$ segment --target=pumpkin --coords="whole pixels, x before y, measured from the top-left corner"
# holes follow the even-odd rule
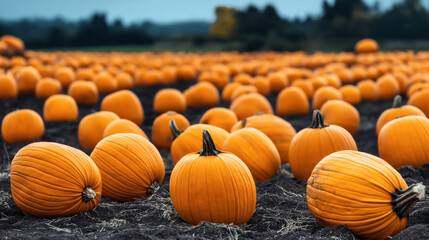
[[[190,126],[189,121],[184,116],[173,111],[169,111],[162,114],[155,119],[152,126],[152,141],[155,146],[159,149],[170,149],[172,142],[174,138],[173,134],[170,129],[170,120],[174,120],[177,125],[178,129],[182,129],[184,130]]]
[[[25,49],[25,47],[24,43],[21,39],[11,35],[4,35],[0,38],[0,42],[5,44],[6,49],[5,53],[10,56],[23,54]],[[0,52],[1,54],[1,50]]]
[[[284,116],[291,116],[296,115],[307,114],[309,111],[310,105],[309,107],[309,102],[305,93],[302,89],[294,86],[292,86],[284,89],[278,94],[276,104],[276,109],[277,115]]]
[[[369,101],[374,101],[378,100],[379,94],[378,86],[373,80],[369,79],[365,80],[360,81],[357,85],[358,90],[359,89],[362,100]]]
[[[80,145],[85,149],[90,150],[94,148],[99,141],[103,139],[104,132],[106,127],[112,122],[119,119],[119,118],[115,113],[106,111],[102,111],[100,112],[93,113],[84,117],[80,122],[78,128],[78,137]]]
[[[222,152],[216,149],[215,145],[208,131],[204,130],[203,135],[203,139],[199,138],[203,145],[200,152],[194,152],[183,157],[174,168],[171,175],[170,184],[170,194],[173,205],[177,213],[185,222],[196,225],[203,221],[207,221],[216,223],[235,224],[242,224],[247,222],[252,216],[256,207],[256,189],[254,181],[250,172],[246,165],[236,156],[232,153]]]
[[[242,120],[255,114],[263,112],[263,113],[268,114],[273,114],[273,110],[271,105],[267,99],[263,96],[257,93],[249,93],[251,94],[246,94],[234,100],[230,106],[230,108],[236,115],[238,120]]]
[[[395,72],[393,72],[393,76],[396,80],[399,86],[400,92],[402,94],[406,93],[406,91],[411,83],[408,77],[405,73],[397,71]]]
[[[371,53],[376,52],[379,50],[379,46],[377,42],[375,40],[366,38],[368,39],[363,39],[356,43],[355,48],[355,52],[358,53]]]
[[[410,97],[408,101],[408,105],[411,105],[416,107],[420,109],[426,116],[427,117],[429,117],[429,104],[428,106],[429,98],[429,89],[425,89],[415,93]]]
[[[0,86],[2,86],[0,89],[0,99],[16,99],[18,96],[18,89],[16,81],[12,74],[4,74],[6,75],[0,74]]]
[[[35,68],[31,67],[22,67],[24,68],[20,69],[16,77],[18,89],[19,94],[29,94],[34,93],[38,82],[42,79],[39,73]]]
[[[249,84],[251,84],[252,78],[249,74],[245,73],[240,73],[236,75],[235,75],[233,79],[233,82],[239,83],[244,85]]]
[[[73,69],[69,67],[60,67],[56,69],[55,72],[54,78],[58,80],[64,88],[68,88],[71,83],[76,80],[76,75]]]
[[[342,83],[339,77],[335,74],[328,74],[323,77],[325,78],[327,85],[328,85],[338,89],[338,87],[339,89]]]
[[[109,136],[100,141],[96,146],[90,156],[99,168],[102,179],[102,195],[109,198],[120,201],[130,201],[140,197],[150,196],[158,190],[164,179],[165,173],[164,163],[160,154],[154,145],[142,136],[131,133],[122,133]]]
[[[318,77],[314,77],[310,79],[311,82],[313,86],[314,90],[316,90],[320,88],[320,87],[327,86],[328,84],[325,78],[320,76],[316,76]]]
[[[76,79],[81,80],[86,80],[88,81],[92,79],[95,73],[91,68],[79,68],[81,69],[77,69],[76,74]]]
[[[379,96],[381,99],[385,99],[387,100],[392,99],[397,95],[399,94],[400,90],[399,84],[391,74],[387,74],[382,76],[377,79],[376,83],[378,87],[379,91]]]
[[[282,163],[286,163],[289,162],[289,146],[292,139],[295,136],[296,132],[292,125],[288,122],[281,118],[274,115],[264,114],[250,117],[238,122],[232,127],[231,132],[235,131],[242,128],[253,128],[257,129],[266,135],[271,139],[275,145],[280,155]]]
[[[342,100],[330,100],[321,107],[320,111],[325,120],[326,124],[331,124],[339,126],[347,130],[351,134],[356,133],[359,127],[360,123],[360,118],[358,110],[349,103]]]
[[[314,94],[313,99],[313,110],[320,109],[325,102],[329,100],[342,100],[342,96],[340,91],[330,86],[320,87]]]
[[[310,126],[298,132],[293,138],[289,147],[289,161],[292,172],[297,179],[303,180],[307,180],[310,176],[314,168],[318,162],[331,153],[342,150],[357,150],[356,144],[353,138],[348,131],[341,127],[334,125],[325,125],[322,115],[317,109],[313,113],[313,118]]]
[[[385,110],[380,116],[377,121],[376,128],[376,132],[378,136],[380,134],[379,133],[383,126],[389,122],[399,117],[409,116],[412,115],[425,116],[425,114],[419,109],[418,108],[411,105],[407,105],[403,106],[401,102],[402,102],[402,98],[399,94],[394,99],[392,108]]]
[[[299,79],[292,82],[292,86],[294,86],[302,89],[307,96],[308,99],[312,99],[315,90],[311,81],[302,79]]]
[[[174,164],[177,164],[180,159],[187,154],[190,153],[199,151],[202,147],[201,143],[201,135],[203,130],[207,130],[211,132],[213,137],[216,142],[216,148],[222,149],[224,143],[229,134],[228,132],[221,128],[214,126],[206,124],[196,124],[189,127],[181,131],[176,125],[175,120],[171,120],[169,124],[170,125],[170,129],[174,139],[171,145],[171,157]]]
[[[78,108],[75,100],[71,97],[67,95],[60,94],[56,94],[51,96],[45,101],[43,109],[43,114],[45,121],[76,121],[78,117]]]
[[[287,78],[285,74],[281,72],[273,72],[268,74],[267,78],[270,84],[270,86],[271,92],[276,93],[280,92],[283,88],[287,87],[289,83]]]
[[[419,83],[415,83],[411,85],[410,86],[407,90],[406,94],[409,99],[413,94],[418,92],[422,90],[429,89],[429,83],[427,82],[421,82]]]
[[[12,67],[25,66],[27,65],[27,63],[26,59],[21,56],[15,56],[10,59],[10,64]]]
[[[84,212],[89,211],[96,207],[100,201],[102,184],[100,173],[97,167],[90,157],[80,150],[62,144],[47,142],[36,142],[28,145],[20,149],[12,161],[10,174],[11,188],[13,198],[17,206],[26,214],[42,217],[55,217],[70,216],[80,212]]]
[[[3,140],[7,143],[14,143],[28,141],[33,141],[42,138],[45,130],[43,121],[39,114],[33,110],[27,109],[23,109],[21,110],[17,110],[13,112],[9,113],[3,118],[1,127],[2,135]]]
[[[178,74],[177,72],[178,79],[185,81],[190,81],[196,79],[197,75],[197,71],[195,67],[191,65],[180,65],[182,66],[178,67]]]
[[[346,85],[342,87],[339,90],[342,96],[342,98],[344,101],[349,103],[353,105],[357,105],[357,104],[361,103],[362,99],[361,94],[359,90],[360,89],[355,86],[351,85]]]
[[[238,87],[234,90],[234,91],[231,96],[231,100],[232,102],[236,99],[246,94],[254,93],[258,93],[258,89],[255,86],[251,85],[242,85]]]
[[[257,89],[258,93],[259,93],[265,96],[269,95],[271,92],[270,81],[269,83],[268,79],[262,76],[256,76],[252,81],[252,85]]]
[[[249,169],[256,183],[266,181],[274,177],[280,169],[281,165],[281,161],[280,156],[274,144],[265,134],[258,130],[253,128],[244,128],[234,132],[228,136],[224,143],[222,150],[233,153],[243,161]]]
[[[409,214],[417,202],[424,198],[425,187],[420,183],[414,184],[408,187],[401,175],[382,159],[363,152],[345,150],[330,154],[317,164],[307,182],[307,202],[309,210],[321,225],[345,225],[351,232],[364,239],[387,239],[395,235],[404,229],[407,223]]]
[[[199,123],[203,124],[207,124],[219,127],[229,132],[231,130],[232,126],[236,124],[238,120],[234,112],[229,109],[220,107],[215,107],[217,108],[212,108],[205,112],[201,118],[199,122]]]
[[[103,134],[103,138],[107,137],[114,134],[123,133],[133,133],[141,136],[148,140],[149,140],[147,136],[140,127],[135,124],[135,123],[130,121],[126,119],[119,119],[111,122],[107,125],[105,129]]]
[[[207,72],[202,72],[198,77],[198,82],[200,82],[205,81],[210,83],[218,87],[222,87],[221,86],[219,79],[220,77],[215,72],[209,71],[205,71]]]
[[[172,66],[166,66],[161,69],[162,73],[162,82],[165,84],[171,84],[177,82],[177,68]]]
[[[173,111],[182,113],[186,111],[186,100],[184,95],[179,90],[170,88],[166,88],[168,89],[163,89],[159,91],[155,94],[153,105],[153,107],[156,113],[160,114],[169,111]]]
[[[228,102],[230,102],[232,97],[233,92],[240,86],[243,86],[239,83],[234,82],[226,84],[222,91],[222,97],[223,101]]]
[[[162,78],[163,76],[161,71],[156,69],[149,69],[145,71],[142,77],[136,79],[136,85],[141,86],[154,86],[158,85],[162,83]]]
[[[117,114],[121,118],[127,119],[139,125],[143,124],[144,118],[144,111],[141,103],[139,99],[132,91],[128,90],[121,90],[114,93],[109,94],[102,100],[101,105],[101,111],[109,111]]]
[[[68,93],[71,97],[73,97],[78,104],[91,105],[96,105],[98,101],[99,97],[97,86],[92,82],[88,81],[80,80],[76,81],[75,81],[69,86]]]
[[[96,85],[99,92],[103,94],[111,93],[117,90],[118,89],[118,85],[117,81],[112,75],[107,72],[100,72],[92,78],[92,80],[95,84]]]
[[[409,165],[417,167],[421,167],[425,164],[429,163],[429,148],[427,147],[429,143],[429,119],[422,116],[406,116],[390,121],[381,128],[378,139],[378,148],[381,159],[382,158],[395,168],[398,168],[405,165]]]
[[[125,72],[121,72],[116,75],[116,79],[118,84],[118,90],[127,89],[129,89],[133,87],[134,85],[134,81],[132,77],[129,73]]]
[[[184,95],[186,99],[186,102],[187,106],[191,107],[214,106],[218,105],[219,101],[219,93],[217,88],[212,84],[208,82],[199,82],[184,91]]]
[[[49,97],[53,95],[60,94],[62,90],[62,88],[61,84],[58,80],[50,78],[44,78],[36,84],[35,94],[37,98],[44,99]]]

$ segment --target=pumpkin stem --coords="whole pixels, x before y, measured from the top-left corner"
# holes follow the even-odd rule
[[[398,108],[402,106],[402,97],[400,95],[396,95],[394,99],[392,108]]]
[[[319,110],[314,110],[313,113],[312,122],[309,128],[321,128],[328,127],[328,125],[324,124],[324,120],[322,115]]]
[[[150,196],[156,193],[160,187],[159,183],[156,181],[154,181],[149,187],[147,190],[147,196]]]
[[[246,118],[242,120],[242,127],[245,128],[247,123],[247,118]]]
[[[203,150],[199,152],[200,156],[215,156],[222,151],[217,150],[214,143],[212,138],[207,130],[203,130],[202,137],[203,135]]]
[[[416,183],[418,184],[413,184],[406,189],[404,190],[397,189],[396,191],[391,194],[392,198],[391,202],[394,210],[401,220],[404,217],[408,216],[413,209],[417,202],[423,199],[425,195],[425,186],[421,183]]]
[[[184,131],[178,129],[178,128],[174,120],[170,120],[169,126],[173,136],[173,139],[177,138],[180,134],[184,132]]]
[[[82,193],[82,200],[85,202],[87,202],[91,200],[96,198],[97,196],[95,192],[91,189],[92,188],[88,186],[88,187],[85,188]]]

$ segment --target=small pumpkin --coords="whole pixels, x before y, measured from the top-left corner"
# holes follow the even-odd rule
[[[155,146],[159,149],[170,149],[171,145],[173,141],[174,137],[170,129],[170,121],[173,120],[177,125],[178,129],[182,129],[184,130],[190,126],[189,121],[182,115],[176,112],[172,111],[167,112],[162,114],[155,119],[152,126],[152,141]]]
[[[55,70],[54,78],[58,80],[61,84],[63,88],[68,88],[71,83],[76,80],[76,75],[73,69],[69,67],[60,67]]]
[[[51,96],[45,101],[43,109],[43,114],[45,121],[76,121],[78,117],[78,109],[77,105],[75,101],[71,96],[61,94],[57,94]]]
[[[355,105],[360,104],[362,100],[361,94],[359,90],[360,89],[355,86],[351,85],[346,85],[342,87],[339,90],[342,96],[342,99],[346,102],[351,103],[349,104]]]
[[[407,97],[410,98],[413,94],[423,90],[429,89],[429,83],[427,82],[418,82],[420,83],[415,83],[409,86],[409,87],[406,92]]]
[[[232,110],[236,115],[238,120],[242,120],[255,114],[262,112],[266,114],[273,114],[273,110],[271,105],[267,99],[265,97],[258,93],[249,93],[251,94],[246,94],[234,100],[230,106],[230,110]]]
[[[222,152],[216,149],[215,145],[208,131],[204,130],[202,140],[199,136],[202,152],[194,152],[183,157],[174,168],[171,175],[170,184],[170,194],[173,205],[178,214],[185,222],[196,225],[203,221],[207,221],[216,223],[235,224],[242,224],[247,222],[252,216],[256,207],[256,189],[254,181],[250,172],[246,165],[236,156],[232,153]]]
[[[92,80],[95,84],[96,85],[99,92],[103,94],[106,94],[111,93],[117,90],[118,88],[118,84],[116,78],[113,77],[110,73],[106,72],[100,72],[93,77]]]
[[[257,76],[253,78],[252,83],[253,86],[256,87],[256,88],[258,92],[259,93],[265,96],[269,95],[271,93],[271,89],[269,80],[266,78],[262,76]]]
[[[61,84],[58,80],[50,78],[44,78],[36,84],[35,94],[37,98],[44,99],[49,97],[53,95],[60,94],[62,90],[62,88]]]
[[[196,79],[197,75],[197,71],[195,67],[192,65],[180,65],[182,66],[178,67],[178,74],[177,72],[178,79],[185,81],[190,81]]]
[[[278,94],[276,104],[276,109],[277,115],[284,116],[289,116],[307,114],[310,108],[308,99],[304,91],[300,88],[293,86],[284,89]]]
[[[240,86],[243,86],[239,83],[233,82],[226,84],[222,91],[222,97],[223,101],[228,102],[230,102],[231,101],[233,92]]]
[[[267,78],[270,84],[270,88],[271,92],[276,93],[280,92],[283,89],[288,86],[289,83],[287,78],[285,74],[281,72],[273,72],[268,74]]]
[[[370,79],[360,81],[357,85],[358,90],[359,89],[362,100],[369,101],[374,101],[378,100],[379,96],[379,93],[378,86],[374,81]]]
[[[163,75],[161,71],[156,69],[147,69],[149,70],[145,70],[144,74],[140,77],[136,79],[136,85],[141,86],[154,86],[158,85],[162,83],[162,79]]]
[[[153,105],[153,107],[156,113],[160,114],[169,111],[173,111],[182,113],[186,111],[186,100],[184,94],[178,90],[177,89],[167,88],[168,89],[163,89],[159,91],[155,94]]]
[[[377,42],[376,41],[372,39],[366,38],[367,39],[363,39],[356,43],[355,48],[355,52],[358,53],[371,53],[376,52],[379,50],[379,46]]]
[[[23,109],[21,110],[17,110],[13,112],[9,113],[3,118],[1,127],[2,135],[3,140],[7,143],[14,143],[28,141],[33,141],[42,138],[45,130],[43,121],[38,113],[30,109]]]
[[[103,135],[106,127],[112,122],[119,119],[119,118],[115,113],[106,111],[101,111],[99,112],[93,113],[86,116],[80,121],[78,128],[78,137],[80,145],[85,149],[90,150],[94,148],[99,141],[103,139]]]
[[[412,115],[425,116],[425,114],[419,109],[418,108],[411,105],[402,105],[402,98],[399,94],[394,99],[392,108],[385,110],[380,116],[377,121],[376,128],[376,132],[378,136],[380,134],[379,133],[383,126],[389,122],[399,117],[409,116]]]
[[[98,101],[99,97],[97,86],[92,82],[88,81],[80,80],[76,81],[75,81],[69,86],[68,93],[71,97],[73,97],[78,104],[91,105],[96,105]]]
[[[229,132],[231,130],[232,126],[236,124],[238,120],[234,112],[229,109],[220,107],[215,107],[217,108],[212,108],[206,111],[201,118],[199,122],[199,123],[203,124],[207,124],[219,127]]]
[[[429,144],[429,119],[422,116],[406,116],[390,121],[381,128],[378,138],[378,148],[381,159],[382,158],[395,168],[398,168],[405,165],[420,167],[429,162],[429,148],[427,147]]]
[[[415,93],[410,97],[408,101],[408,105],[411,105],[416,107],[420,109],[426,116],[427,117],[429,117],[429,103],[428,105],[429,99],[429,89],[424,89]]]
[[[236,75],[235,75],[233,79],[233,82],[239,83],[243,85],[246,85],[251,84],[252,78],[249,74],[245,73],[240,73]]]
[[[320,111],[325,120],[326,124],[331,124],[339,126],[347,130],[351,134],[355,134],[359,128],[360,122],[360,116],[358,110],[352,105],[342,100],[330,100],[323,105]]]
[[[274,144],[265,134],[258,130],[253,128],[244,128],[231,133],[225,141],[222,150],[232,153],[238,157],[244,162],[251,172],[255,182],[261,182],[266,181],[274,177],[281,167],[281,161],[280,156]]]
[[[308,99],[312,99],[315,90],[311,81],[310,80],[298,79],[292,82],[292,86],[294,86],[302,89],[305,93]]]
[[[314,94],[313,99],[313,110],[318,109],[320,109],[325,102],[329,100],[342,100],[342,96],[340,91],[330,86],[320,87]]]
[[[76,72],[76,79],[79,80],[85,80],[90,81],[93,77],[95,74],[94,70],[93,70],[90,68],[78,68]]]
[[[101,193],[102,183],[100,173],[93,160],[83,152],[77,149],[62,144],[47,142],[36,142],[28,145],[20,149],[12,161],[10,177],[12,195],[15,202],[20,209],[26,214],[42,217],[55,217],[70,216],[82,212],[90,211],[97,206],[101,198]]]
[[[30,94],[34,93],[38,82],[42,79],[39,73],[35,68],[31,67],[24,67],[18,71],[16,78],[18,88],[18,92],[21,94]]]
[[[184,91],[184,95],[186,99],[186,102],[187,106],[191,107],[214,106],[218,105],[219,101],[219,93],[217,88],[212,84],[208,82],[200,82],[195,85],[192,86]]]
[[[108,111],[112,112],[116,114],[121,118],[127,119],[139,125],[143,124],[144,118],[144,111],[141,103],[139,99],[132,91],[128,90],[122,90],[115,92],[108,95],[102,100],[101,105],[101,111]]]
[[[0,74],[0,86],[2,86],[0,89],[0,99],[16,99],[18,96],[18,89],[16,81],[12,74]]]
[[[116,75],[116,79],[118,84],[118,90],[127,89],[131,89],[134,85],[134,81],[132,77],[129,73],[125,72],[120,72]]]
[[[171,84],[177,82],[177,68],[173,66],[166,66],[161,69],[162,73],[162,82],[165,84]]]
[[[400,90],[399,84],[397,82],[394,77],[390,74],[386,74],[378,78],[376,82],[377,85],[379,90],[379,96],[381,99],[385,99],[387,100],[392,99],[397,95],[399,94]]]
[[[113,121],[107,125],[105,129],[103,134],[103,138],[107,137],[114,134],[123,133],[133,133],[141,136],[148,140],[149,140],[147,136],[141,128],[133,122],[130,121],[126,119],[119,119]]]
[[[353,138],[348,131],[341,127],[334,125],[327,125],[325,124],[321,113],[316,109],[313,113],[313,117],[311,125],[309,127],[302,130],[295,135],[290,144],[289,151],[289,161],[292,172],[297,179],[306,180],[310,177],[314,167],[326,156],[334,152],[342,150],[357,150],[356,144]]]
[[[90,156],[98,167],[100,171],[102,179],[102,195],[109,198],[120,201],[130,201],[140,197],[149,196],[157,191],[162,183],[165,175],[164,163],[160,154],[154,145],[142,136],[131,133],[121,133],[109,136],[100,141],[94,149]]]
[[[202,148],[201,135],[203,130],[207,130],[211,132],[213,137],[216,142],[216,148],[222,149],[224,143],[229,134],[228,132],[221,128],[214,126],[206,124],[195,124],[189,127],[184,130],[180,130],[176,125],[175,120],[170,120],[170,129],[174,139],[171,145],[171,155],[173,163],[177,164],[180,159],[187,154],[195,152]]]
[[[364,239],[387,239],[402,231],[408,222],[408,216],[417,202],[424,198],[425,186],[419,183],[408,186],[400,174],[382,159],[363,152],[346,150],[333,153],[327,156],[316,165],[307,183],[307,202],[309,210],[321,225],[345,225],[349,231]]]

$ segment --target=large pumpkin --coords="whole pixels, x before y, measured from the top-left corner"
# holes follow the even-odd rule
[[[381,159],[382,158],[395,168],[398,168],[405,165],[409,165],[417,167],[421,167],[425,164],[429,163],[429,119],[422,116],[406,116],[391,121],[384,125],[379,134],[378,141],[378,148]]]
[[[313,113],[313,119],[311,125],[307,128],[302,130],[296,134],[290,144],[289,151],[289,161],[292,172],[297,179],[303,180],[307,180],[310,176],[313,169],[317,164],[321,160],[326,156],[334,152],[342,150],[357,150],[356,144],[353,138],[348,131],[341,127],[334,125],[325,125],[321,114],[317,109]]]
[[[381,159],[366,153],[348,150],[344,150],[330,154],[317,164],[307,182],[307,202],[309,209],[317,221],[323,225],[344,225],[353,233],[364,239],[378,239],[383,240],[395,235],[404,229],[407,223],[409,214],[417,202],[424,198],[425,187],[420,183],[408,187],[400,174],[387,163]]]
[[[256,204],[256,190],[254,181],[248,168],[238,157],[231,153],[223,152],[217,150],[208,132],[204,129],[203,136],[198,139],[201,141],[200,146],[201,152],[194,152],[183,157],[174,168],[171,175],[170,184],[170,194],[173,205],[178,214],[185,222],[196,225],[203,221],[207,221],[216,223],[235,224],[242,224],[247,222],[252,216],[255,210]]]
[[[101,191],[102,185],[100,173],[96,165],[86,154],[79,150],[62,144],[46,142],[36,142],[28,145],[19,150],[12,161],[10,178],[12,195],[14,200],[17,205],[24,213],[42,217],[50,217],[69,216],[80,212],[89,211],[96,207],[101,197]]]
[[[141,136],[131,133],[122,133],[109,136],[100,141],[92,152],[90,156],[99,167],[103,182],[102,194],[109,198],[121,201],[129,201],[152,194],[158,189],[164,178],[165,172],[164,167],[164,163],[160,154],[154,145]]]

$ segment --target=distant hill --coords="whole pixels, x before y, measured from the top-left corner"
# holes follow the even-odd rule
[[[174,23],[164,24],[160,24],[147,21],[143,23],[143,29],[148,35],[153,36],[162,36],[169,37],[181,34],[186,35],[204,35],[208,34],[211,23],[203,21],[190,21]]]

